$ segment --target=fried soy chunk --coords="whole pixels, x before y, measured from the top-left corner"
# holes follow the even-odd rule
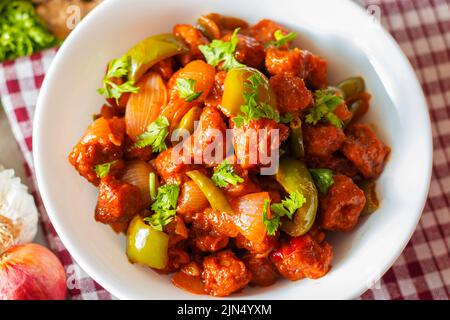
[[[139,188],[130,184],[118,180],[109,174],[106,178],[102,178],[99,187],[99,196],[95,211],[95,220],[107,224],[116,223],[123,223],[128,221],[143,210],[144,206]]]
[[[363,176],[368,179],[371,178],[377,178],[383,170],[387,157],[390,152],[390,148],[386,146],[383,142],[379,140],[372,128],[366,124],[355,124],[348,127],[346,131],[346,138],[342,147],[342,152],[358,169]]]
[[[243,262],[235,256],[231,250],[225,250],[207,257],[203,261],[203,269],[202,276],[206,292],[213,296],[223,297],[242,289],[250,282],[252,275]]]
[[[315,157],[324,158],[329,157],[335,152],[340,149],[345,139],[345,135],[342,129],[337,128],[331,125],[324,125],[320,124],[315,126],[305,126],[303,133],[305,152],[308,157]]]
[[[119,160],[122,158],[124,146],[125,132],[125,123],[122,118],[115,117],[108,119],[101,117],[90,124],[85,133],[78,143],[73,149],[69,155],[69,161],[81,175],[94,185],[98,185],[100,180],[95,170],[96,165],[117,161],[111,165],[111,173],[114,173],[116,168],[121,164]]]
[[[329,270],[331,266],[331,262],[333,255],[331,246],[325,241],[318,243],[311,235],[307,234],[307,235],[296,237],[292,237],[283,243],[280,248],[274,251],[271,255],[271,261],[274,263],[281,275],[292,281],[295,281],[304,278],[317,279],[324,276]]]
[[[270,77],[270,84],[276,95],[278,109],[282,114],[288,112],[294,114],[298,114],[309,108],[313,102],[313,97],[311,92],[307,88],[304,82],[300,77],[288,74],[281,74]]]
[[[334,181],[333,185],[328,190],[327,194],[319,199],[320,225],[323,229],[338,231],[351,231],[356,225],[360,215],[365,205],[366,201],[363,191],[349,178],[343,175],[334,175],[333,179]]]

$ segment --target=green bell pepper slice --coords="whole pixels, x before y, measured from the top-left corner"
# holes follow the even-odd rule
[[[289,138],[290,146],[290,150],[292,154],[295,158],[299,158],[304,157],[304,146],[302,128],[302,124],[301,120],[297,117],[296,117],[291,121],[290,125],[291,133]]]
[[[194,170],[186,173],[198,186],[205,196],[213,209],[223,212],[230,213],[230,214],[234,213],[234,212],[226,197],[223,193],[213,182],[210,178],[206,176],[198,170]]]
[[[266,102],[276,110],[276,98],[273,91],[270,86],[269,81],[266,76],[256,69],[248,67],[243,67],[241,68],[231,69],[226,76],[224,84],[224,92],[222,98],[221,109],[224,114],[229,117],[236,116],[240,111],[241,106],[245,103],[244,97],[244,93],[248,93],[249,89],[245,85],[249,78],[256,73],[261,77],[263,81],[259,88],[258,96],[259,98],[259,102]]]
[[[128,76],[129,80],[137,82],[144,73],[156,63],[166,58],[189,51],[185,43],[171,34],[159,34],[147,38],[138,43],[125,54],[130,57],[131,64],[130,71]]]
[[[365,82],[363,78],[361,77],[353,77],[342,81],[336,86],[342,93],[344,100],[345,100],[352,97],[357,95],[365,91]]]
[[[300,236],[306,234],[311,228],[315,220],[318,206],[318,193],[312,178],[307,168],[303,162],[287,157],[281,157],[278,171],[275,177],[282,187],[290,194],[296,191],[302,193],[306,201],[301,208],[298,209],[291,221],[285,217],[283,218],[281,228],[283,231],[291,236]]]
[[[359,184],[359,188],[363,191],[366,199],[366,203],[361,213],[361,216],[365,216],[370,214],[376,211],[379,207],[379,202],[376,191],[376,182],[373,180],[365,180]]]
[[[145,223],[143,219],[139,216],[134,217],[129,226],[127,232],[127,256],[131,263],[138,263],[156,269],[164,269],[168,263],[168,252],[169,236],[163,232],[155,229]]]
[[[183,129],[188,131],[191,135],[194,131],[195,127],[195,122],[199,120],[202,112],[202,108],[198,107],[193,107],[184,115],[174,130],[175,131],[179,129]]]

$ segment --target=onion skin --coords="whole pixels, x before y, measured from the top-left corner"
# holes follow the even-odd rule
[[[177,212],[181,214],[190,214],[200,212],[209,206],[209,202],[203,193],[195,182],[191,180],[185,182],[182,187],[180,196],[178,201]]]
[[[127,163],[121,180],[138,187],[141,192],[142,199],[144,202],[145,206],[151,205],[152,201],[150,196],[149,175],[152,172],[156,174],[155,169],[148,163],[144,161],[136,160]],[[156,178],[155,185],[156,191],[159,186],[158,178],[157,180]]]
[[[193,107],[199,106],[199,103],[204,102],[214,84],[215,68],[201,60],[194,60],[178,71],[172,76],[168,83],[170,100],[168,104],[162,109],[161,114],[167,118],[171,124],[171,132],[177,126],[185,114]],[[176,80],[179,79],[191,79],[195,81],[194,90],[196,92],[203,92],[196,100],[188,102],[183,98],[179,97]]]
[[[234,216],[236,225],[242,235],[250,241],[259,244],[263,242],[266,237],[266,230],[262,218],[265,200],[270,201],[270,195],[266,192],[256,193],[248,194],[232,200],[231,205],[237,214]],[[270,218],[270,208],[267,216]]]
[[[134,142],[137,141],[139,135],[146,131],[148,125],[158,118],[160,111],[167,103],[167,88],[160,74],[155,72],[150,72],[141,79],[136,85],[140,88],[138,93],[131,94],[127,104],[125,115],[126,130],[128,135]]]
[[[12,247],[0,255],[0,300],[64,300],[66,297],[66,277],[64,269],[61,263],[54,254],[44,247],[36,244],[27,244]]]

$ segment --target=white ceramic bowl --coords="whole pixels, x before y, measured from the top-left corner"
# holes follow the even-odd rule
[[[392,153],[378,184],[378,190],[382,203],[379,210],[360,222],[357,228],[350,233],[332,235],[330,239],[335,253],[332,270],[320,280],[281,281],[269,288],[248,288],[231,298],[270,299],[315,299],[354,298],[361,294],[389,268],[400,254],[410,238],[420,217],[425,202],[430,179],[432,156],[431,129],[424,96],[411,66],[393,39],[362,10],[350,1],[320,0],[311,1],[307,0],[229,0],[225,1],[209,0],[109,0],[104,2],[87,17],[68,38],[58,53],[45,79],[40,95],[34,123],[34,156],[39,187],[51,220],[64,244],[79,264],[97,281],[114,295],[123,299],[204,299],[208,296],[195,296],[175,288],[167,277],[128,262],[125,253],[125,238],[114,234],[108,227],[94,221],[93,216],[97,193],[68,163],[67,155],[78,140],[103,102],[102,97],[97,93],[107,61],[120,55],[138,41],[150,35],[170,31],[175,23],[193,23],[200,14],[212,12],[241,17],[253,23],[263,18],[270,18],[299,33],[298,44],[326,57],[329,63],[329,72],[331,83],[353,75],[363,75],[373,96],[372,107],[367,117],[369,121],[375,123],[382,138],[392,149]]]

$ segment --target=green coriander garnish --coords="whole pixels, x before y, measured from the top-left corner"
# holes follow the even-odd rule
[[[240,109],[240,113],[235,117],[233,119],[234,124],[239,127],[253,119],[260,119],[262,118],[271,119],[277,122],[280,122],[280,116],[277,110],[267,103],[259,101],[259,89],[262,84],[264,80],[262,74],[256,72],[249,76],[243,86],[247,89],[243,94],[244,99],[244,103]]]
[[[266,48],[270,46],[277,47],[283,46],[284,45],[289,42],[294,41],[297,36],[298,35],[294,32],[291,32],[285,35],[283,34],[282,30],[277,30],[274,32],[274,36],[275,40],[273,41],[268,42],[265,46]]]
[[[154,202],[151,208],[154,212],[154,214],[143,219],[154,228],[159,231],[163,231],[163,227],[170,223],[176,215],[176,208],[178,200],[180,190],[179,185],[175,184],[167,184],[158,188],[158,193]]]
[[[137,93],[139,90],[139,88],[134,86],[134,83],[131,79],[121,84],[117,84],[111,79],[116,78],[121,78],[129,74],[130,64],[130,60],[128,56],[124,55],[124,56],[120,58],[114,59],[109,63],[108,70],[103,80],[103,87],[98,89],[98,92],[103,95],[107,98],[114,98],[118,103],[118,100],[124,92]]]
[[[108,175],[112,165],[118,161],[116,160],[113,161],[101,164],[95,165],[94,169],[98,178],[100,178],[100,179],[105,177]]]
[[[225,41],[214,39],[210,44],[206,45],[201,45],[198,47],[206,59],[207,63],[215,67],[221,62],[223,62],[222,66],[221,66],[223,70],[227,71],[231,69],[245,66],[237,61],[234,55],[238,41],[237,34],[239,31],[239,27],[233,31],[230,41]]]
[[[178,92],[180,97],[185,99],[185,101],[190,102],[198,98],[202,93],[203,92],[195,92],[195,80],[191,79],[178,78],[176,79],[176,83],[178,90]]]
[[[305,121],[309,124],[316,125],[320,121],[327,121],[337,128],[342,128],[343,124],[342,120],[336,116],[333,112],[336,108],[345,101],[340,97],[335,95],[334,91],[328,90],[318,90],[314,93],[315,97],[315,102],[314,106],[306,117]]]
[[[245,180],[234,172],[234,167],[230,164],[229,164],[227,160],[224,160],[214,171],[214,173],[211,179],[217,186],[221,187],[225,187],[229,184],[231,184],[235,186],[239,183],[245,182],[243,181]]]
[[[165,140],[169,133],[169,121],[165,116],[161,116],[153,122],[147,127],[147,131],[143,133],[138,136],[138,140],[135,145],[140,148],[151,146],[154,153],[155,152],[159,152],[163,151],[167,149],[167,144],[166,146]]]

